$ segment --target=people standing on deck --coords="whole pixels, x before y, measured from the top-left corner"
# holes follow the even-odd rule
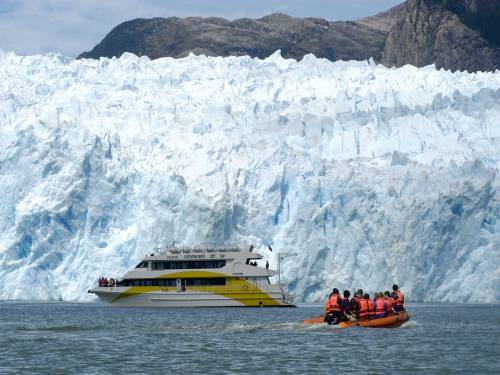
[[[399,288],[397,284],[394,284],[393,287],[393,292],[391,293],[391,297],[396,300],[396,311],[404,311],[404,295],[400,290],[399,292]]]
[[[341,304],[341,300],[338,288],[334,288],[331,293],[326,302],[325,307],[325,321],[329,324],[337,324],[343,320],[343,314]]]

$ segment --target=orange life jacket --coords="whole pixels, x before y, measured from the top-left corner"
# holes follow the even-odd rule
[[[355,298],[356,301],[358,309],[358,315],[359,319],[368,318],[370,312],[369,309],[369,305],[367,300],[360,298]]]
[[[386,313],[387,309],[387,302],[382,298],[377,298],[375,301],[375,312],[377,315]]]
[[[366,300],[368,304],[368,308],[370,312],[375,312],[375,306],[373,300],[369,299],[367,300]]]
[[[405,299],[404,295],[401,291],[397,290],[398,291],[395,291],[398,296],[397,303],[400,307],[401,306],[404,304],[404,299]]]
[[[331,294],[328,300],[327,301],[325,308],[326,312],[333,311],[342,311],[342,309],[340,305],[338,304],[339,294]]]

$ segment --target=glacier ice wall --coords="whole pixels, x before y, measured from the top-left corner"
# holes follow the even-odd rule
[[[218,58],[193,56],[177,60],[166,58],[153,61],[126,54],[119,59],[75,60],[56,55],[22,57],[0,51],[0,298],[86,300],[92,297],[85,292],[101,274],[119,276],[153,248],[170,244],[233,244],[254,242],[274,266],[277,252],[298,253],[285,261],[285,276],[292,290],[301,300],[319,300],[331,286],[384,290],[397,281],[411,300],[473,302],[500,302],[500,212],[498,172],[500,154],[500,73],[456,73],[437,71],[434,67],[389,69],[369,62],[332,62],[307,56],[300,62],[283,59],[278,53],[264,60],[241,57]],[[273,244],[274,252],[264,252],[266,244]]]

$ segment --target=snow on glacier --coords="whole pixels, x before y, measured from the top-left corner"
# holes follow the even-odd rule
[[[86,292],[100,275],[120,276],[144,255],[175,240],[178,245],[222,245],[252,243],[275,265],[277,252],[298,253],[284,261],[285,277],[292,292],[303,300],[320,300],[331,287],[384,290],[397,281],[411,300],[473,302],[500,302],[500,212],[498,171],[500,156],[500,73],[453,73],[432,67],[389,69],[371,62],[331,62],[308,55],[301,61],[283,59],[278,53],[264,60],[239,57],[228,58],[192,56],[182,59],[165,58],[152,61],[127,54],[118,59],[76,60],[56,55],[22,57],[0,51],[0,298],[86,300],[94,298]],[[275,247],[272,253],[264,249],[268,243]]]

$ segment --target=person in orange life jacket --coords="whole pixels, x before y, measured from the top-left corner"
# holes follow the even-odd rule
[[[370,315],[368,302],[364,299],[362,293],[361,295],[358,290],[355,295],[354,297],[356,304],[356,316],[360,321],[363,320],[368,320]]]
[[[387,302],[387,313],[388,315],[392,315],[394,312],[393,308],[395,300],[391,297],[390,296],[390,292],[385,290],[383,299]]]
[[[371,297],[367,294],[363,295],[358,294],[359,298],[357,299],[358,307],[358,319],[361,320],[366,320],[370,319],[370,302],[367,300]],[[368,296],[368,299],[365,297]]]
[[[383,293],[379,292],[375,294],[376,298],[374,302],[375,308],[375,314],[376,318],[382,318],[386,316],[387,316],[387,303],[384,299],[383,297]]]
[[[405,310],[403,304],[404,306],[404,295],[399,289],[398,285],[394,284],[393,287],[393,292],[391,293],[391,297],[396,300],[396,311],[403,311]]]
[[[365,295],[364,293],[364,298],[367,302],[368,304],[369,318],[372,319],[375,317],[375,307],[374,303],[370,298],[369,294],[367,292]]]
[[[358,289],[354,294],[353,299],[352,297],[350,302],[351,308],[351,313],[357,316],[357,307],[358,309],[357,303],[357,299],[359,298],[363,298],[363,293],[362,289]]]
[[[325,307],[325,321],[330,325],[334,324],[338,324],[339,322],[343,320],[343,314],[340,302],[341,301],[338,289],[334,288],[331,293],[326,302]]]

